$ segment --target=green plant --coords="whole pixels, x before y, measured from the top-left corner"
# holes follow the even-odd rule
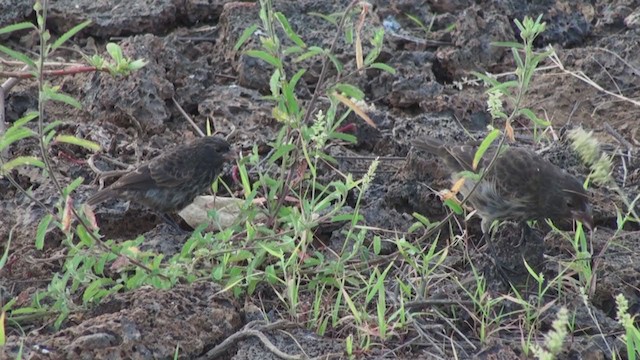
[[[48,10],[46,1],[36,1],[34,7],[36,15],[36,24],[25,22],[1,28],[0,33],[29,29],[35,32],[40,40],[36,59],[0,44],[0,51],[25,65],[26,72],[9,75],[21,78],[34,78],[37,84],[38,94],[38,108],[36,112],[30,112],[13,123],[4,133],[0,133],[0,152],[6,156],[8,148],[27,138],[36,138],[39,145],[39,156],[17,156],[11,159],[0,156],[0,175],[4,176],[20,191],[43,209],[45,214],[38,225],[34,241],[36,249],[43,250],[45,237],[55,226],[62,231],[68,251],[62,274],[56,274],[46,290],[37,293],[34,297],[32,306],[13,309],[14,302],[6,303],[3,309],[9,313],[8,321],[16,322],[25,317],[56,315],[55,327],[59,327],[68,314],[78,308],[70,296],[80,289],[83,293],[83,305],[97,301],[108,294],[116,292],[123,286],[119,281],[108,278],[103,273],[105,264],[123,254],[100,240],[99,235],[92,230],[91,221],[74,208],[72,192],[83,182],[80,177],[65,185],[58,179],[55,165],[47,154],[53,144],[62,143],[83,147],[91,151],[99,150],[99,146],[93,142],[56,131],[63,121],[50,119],[47,110],[48,105],[53,102],[79,108],[79,102],[50,83],[49,77],[89,71],[110,71],[114,74],[126,74],[145,65],[144,61],[123,58],[121,49],[116,44],[108,44],[108,49],[116,64],[96,56],[92,59],[101,63],[100,67],[89,67],[75,66],[62,71],[48,70],[45,61],[68,40],[88,25],[88,21],[74,27],[54,41],[45,26]],[[42,169],[42,175],[53,183],[60,198],[54,208],[47,207],[16,182],[11,175],[12,170],[24,166],[34,166]],[[131,260],[141,266],[138,270],[152,272],[154,271],[138,261]],[[1,261],[4,266],[9,249],[8,243]]]
[[[625,334],[623,338],[626,344],[627,356],[629,360],[636,360],[640,354],[640,330],[636,327],[635,316],[631,316],[628,312],[628,302],[622,294],[618,294],[616,297],[617,315],[618,322],[622,325],[625,331]]]
[[[533,344],[531,350],[536,358],[542,360],[550,360],[555,359],[562,349],[565,339],[569,335],[567,327],[569,320],[569,316],[568,311],[565,307],[561,307],[557,314],[557,319],[552,322],[552,330],[544,336],[544,343],[541,345]]]

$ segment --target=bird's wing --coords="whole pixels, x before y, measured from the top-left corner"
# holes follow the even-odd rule
[[[536,192],[540,187],[540,183],[543,179],[544,163],[533,153],[524,149],[514,148],[509,148],[498,160],[495,165],[494,169],[489,176],[494,176],[498,179],[499,191],[503,196],[511,198],[532,201],[529,197],[535,196]]]
[[[447,158],[445,159],[450,167],[458,171],[474,171],[472,164],[477,148],[473,146],[467,145],[454,145],[452,146],[446,146],[445,148],[448,154]],[[481,163],[476,171],[485,166]],[[483,159],[487,157],[486,153]]]
[[[175,187],[187,181],[194,176],[193,172],[197,170],[196,163],[198,156],[187,156],[184,151],[177,151],[159,157],[151,161],[149,165],[150,176],[158,187]]]
[[[124,175],[110,186],[109,185],[109,189],[116,190],[126,189],[127,190],[143,190],[148,188],[153,185],[153,180],[150,174],[150,170],[148,164],[144,164],[139,167],[135,170],[128,173]]]

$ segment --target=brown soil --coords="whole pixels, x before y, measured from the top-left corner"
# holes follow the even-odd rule
[[[384,162],[363,202],[363,214],[369,226],[404,231],[416,221],[410,214],[417,212],[437,221],[447,213],[435,191],[449,186],[445,170],[437,159],[411,150],[410,140],[425,134],[459,142],[482,136],[490,122],[483,87],[469,83],[471,71],[503,73],[514,69],[510,50],[490,46],[491,42],[519,39],[513,20],[542,13],[548,28],[537,45],[553,44],[566,69],[584,74],[611,93],[637,99],[640,91],[639,40],[638,1],[540,1],[401,0],[374,2],[373,20],[364,27],[364,39],[378,26],[396,27],[396,33],[387,30],[381,60],[398,70],[395,75],[376,71],[366,72],[353,79],[375,107],[369,114],[379,127],[375,130],[353,116],[358,144],[332,146],[328,151],[335,156],[374,156],[406,158]],[[163,149],[197,136],[171,101],[173,97],[203,129],[208,119],[240,149],[267,148],[280,127],[272,117],[272,103],[262,97],[268,93],[271,67],[232,49],[245,27],[258,22],[258,4],[220,1],[131,1],[113,8],[111,0],[80,1],[53,1],[48,25],[55,36],[87,18],[95,22],[70,43],[88,54],[102,52],[107,41],[118,41],[129,58],[148,60],[146,67],[127,78],[91,73],[55,79],[54,83],[83,103],[82,111],[52,104],[47,115],[64,123],[58,131],[95,141],[103,147],[103,156],[131,165],[150,159]],[[0,349],[0,357],[14,359],[21,339],[25,341],[24,359],[171,359],[179,343],[181,358],[198,358],[252,321],[249,311],[235,303],[254,301],[223,295],[217,284],[200,281],[166,290],[145,287],[130,292],[113,294],[88,312],[73,313],[57,332],[50,321],[35,320],[19,327],[7,323],[8,345]],[[592,130],[616,163],[613,175],[630,200],[640,194],[638,107],[613,97],[555,68],[537,73],[524,105],[550,120],[560,139],[541,152],[553,162],[584,179],[588,172],[564,140],[565,130],[579,126]],[[561,303],[578,312],[573,327],[580,330],[560,358],[610,358],[601,333],[610,346],[621,346],[614,338],[621,331],[615,320],[615,296],[621,292],[628,298],[632,314],[640,307],[640,273],[639,226],[630,223],[601,254],[616,229],[616,210],[625,207],[610,189],[594,186],[591,190],[597,229],[589,240],[598,259],[597,286],[587,308],[579,299],[562,297],[547,310],[546,331]],[[37,289],[45,289],[64,263],[65,246],[60,232],[49,232],[42,252],[34,247],[36,225],[44,215],[42,210],[0,177],[0,254],[11,234],[9,263],[0,272],[0,300],[17,299],[18,306],[27,306]],[[502,281],[506,272],[517,283],[527,282],[521,258],[548,278],[558,274],[558,264],[573,253],[566,239],[537,230],[527,234],[524,246],[513,250],[519,244],[521,228],[507,225],[498,234],[494,262],[487,259],[477,219],[460,223],[472,235],[466,240],[470,258],[486,274],[491,291],[505,293],[509,290]],[[401,338],[361,357],[450,358],[452,341],[458,358],[499,359],[524,358],[517,333],[481,345],[470,326],[467,334],[454,333],[445,323],[440,352],[423,340],[403,347]],[[145,235],[144,249],[172,255],[180,251],[185,239],[148,210],[138,206],[114,202],[96,210],[103,236],[120,241]],[[309,13],[331,14],[344,9],[349,2],[311,1],[276,1],[299,35],[309,44],[328,47],[335,36],[334,26]],[[313,357],[328,354],[343,355],[345,334],[321,337],[303,327],[286,332],[264,331],[281,351]],[[78,204],[96,191],[95,174],[86,163],[90,153],[75,146],[55,145],[50,154],[64,184],[80,176],[85,179],[74,197]],[[37,90],[31,81],[23,81],[6,96],[6,122],[11,123],[37,106]],[[11,174],[42,203],[52,207],[59,197],[52,184],[36,171],[24,169]],[[254,337],[240,339],[223,357],[231,359],[277,359]],[[0,26],[32,19],[28,8],[20,10],[21,1],[0,0],[0,8],[13,10],[0,16]],[[309,61],[297,97],[308,102],[318,80],[321,64]],[[520,118],[515,126],[520,145],[535,148],[530,123]],[[15,34],[1,42],[19,49],[32,49],[36,41],[27,34]],[[472,268],[459,254],[451,254],[444,264],[469,277]],[[464,299],[461,290],[450,284],[432,290],[435,298]],[[10,156],[38,154],[37,142],[27,139],[11,149]],[[370,160],[341,159],[338,168],[343,172],[366,170]],[[340,249],[344,240],[340,227],[323,229],[331,249]],[[353,46],[339,41],[335,53],[344,63],[353,65]],[[408,13],[434,25],[428,35],[407,17]],[[98,156],[96,166],[103,170],[122,169]],[[79,58],[74,51],[62,50],[55,55],[68,61]],[[273,321],[278,320],[279,309],[265,309]],[[422,333],[437,331],[418,321]],[[259,45],[255,36],[243,50]],[[459,323],[470,325],[472,320],[462,318]],[[496,271],[495,259],[503,268]]]

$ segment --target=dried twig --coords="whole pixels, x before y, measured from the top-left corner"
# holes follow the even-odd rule
[[[179,111],[192,126],[197,133],[202,137],[206,137],[204,133],[191,118],[181,106],[174,97],[172,97],[172,101]]]
[[[197,359],[204,360],[214,359],[218,358],[228,350],[231,346],[244,339],[253,336],[257,337],[267,349],[275,355],[282,359],[289,360],[298,360],[306,358],[301,355],[290,355],[283,352],[276,347],[266,336],[263,332],[273,330],[282,329],[298,325],[287,321],[278,321],[273,323],[260,326],[257,329],[253,326],[260,324],[264,324],[264,321],[257,320],[248,323],[239,331],[230,336],[214,348],[209,351],[203,356]]]

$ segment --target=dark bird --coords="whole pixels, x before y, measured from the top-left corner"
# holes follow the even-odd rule
[[[504,146],[496,159],[495,163],[471,195],[469,201],[482,219],[481,225],[483,233],[487,234],[494,220],[510,220],[520,222],[531,220],[551,219],[555,223],[573,219],[583,222],[587,227],[592,228],[593,222],[588,194],[577,179],[530,150]],[[454,172],[453,177],[454,181],[458,180],[462,171],[476,172],[481,169],[486,169],[496,152],[497,147],[490,148],[484,154],[475,171],[471,166],[478,146],[470,145],[448,145],[436,139],[428,137],[413,143],[416,148],[432,153],[443,159],[448,168]],[[466,197],[474,186],[476,182],[466,177],[460,192]]]
[[[230,145],[226,140],[215,137],[203,137],[177,147],[155,158],[123,176],[111,185],[99,191],[88,199],[86,203],[93,206],[110,199],[118,198],[139,203],[159,212],[163,215],[180,210],[193,202],[196,196],[204,192],[218,176],[222,170],[225,162],[234,158],[236,154],[231,149]]]

